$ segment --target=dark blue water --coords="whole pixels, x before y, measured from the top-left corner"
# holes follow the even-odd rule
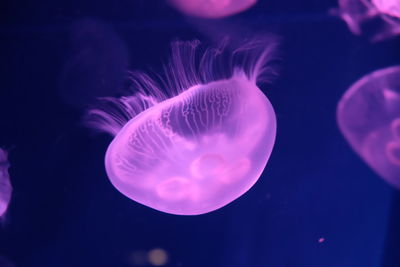
[[[371,45],[366,38],[353,36],[341,20],[328,15],[328,10],[337,4],[332,0],[262,0],[252,9],[226,20],[206,21],[185,18],[160,0],[36,1],[7,0],[0,3],[0,145],[10,150],[10,172],[14,193],[7,218],[0,230],[0,254],[19,267],[70,267],[133,266],[132,252],[163,248],[169,254],[169,267],[400,267],[400,205],[398,194],[380,178],[352,151],[337,128],[335,116],[337,102],[346,89],[363,75],[375,70],[400,63],[400,42],[398,38]],[[205,215],[188,217],[165,214],[140,205],[123,196],[110,183],[104,170],[103,157],[111,138],[105,135],[95,135],[81,124],[85,108],[95,95],[118,94],[118,88],[122,87],[126,69],[160,69],[161,60],[167,59],[170,40],[196,38],[210,43],[222,33],[231,34],[236,31],[239,36],[270,31],[281,37],[281,51],[280,74],[273,84],[261,87],[275,108],[278,121],[277,141],[266,169],[259,181],[248,193],[222,209]]]

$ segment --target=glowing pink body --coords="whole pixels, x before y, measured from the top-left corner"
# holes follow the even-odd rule
[[[7,157],[7,152],[1,149],[0,150],[0,217],[4,216],[6,212],[10,202],[11,198],[12,189],[9,177],[8,171],[9,165]]]
[[[208,212],[224,206],[244,193],[253,185],[260,176],[271,153],[275,138],[276,125],[274,112],[268,100],[255,85],[244,79],[233,78],[229,80],[224,80],[201,86],[196,86],[175,97],[148,109],[130,121],[120,132],[109,147],[106,156],[106,168],[112,182],[122,193],[139,202],[162,211],[178,214],[198,214]]]
[[[391,16],[400,18],[400,1],[398,0],[372,0],[372,2],[374,5],[380,12]]]
[[[241,12],[249,8],[255,4],[258,0],[169,0],[175,7],[187,15],[206,18],[219,18],[228,16],[236,14]]]
[[[276,120],[274,111],[269,101],[256,85],[260,73],[264,73],[269,68],[264,65],[270,60],[272,47],[264,43],[252,43],[235,50],[235,56],[243,55],[241,63],[230,65],[235,59],[229,60],[225,63],[218,58],[222,51],[213,49],[207,50],[201,57],[200,66],[196,67],[195,60],[197,43],[192,42],[174,44],[171,63],[166,68],[166,84],[159,86],[145,74],[139,72],[133,79],[135,89],[140,88],[138,92],[128,97],[106,99],[107,108],[91,110],[95,127],[107,131],[115,136],[106,153],[105,162],[107,173],[113,185],[126,196],[149,207],[169,213],[183,215],[195,215],[209,212],[224,206],[240,196],[253,186],[260,176],[271,154],[276,134]],[[171,96],[166,97],[160,87],[176,92]],[[223,73],[225,78],[216,78],[214,73]]]
[[[365,161],[378,174],[391,184],[400,189],[400,66],[396,66],[376,71],[365,76],[353,85],[344,95],[339,103],[338,108],[337,117],[339,126],[342,132],[352,147]]]
[[[364,33],[370,37],[372,41],[378,41],[392,37],[400,34],[400,1],[396,0],[339,0],[340,14],[343,19],[347,24],[349,28],[354,34],[359,35]]]

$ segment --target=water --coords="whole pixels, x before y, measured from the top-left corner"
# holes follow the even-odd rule
[[[105,1],[48,1],[21,3],[13,1],[3,4],[0,25],[0,68],[1,72],[0,107],[1,134],[0,145],[9,151],[10,173],[13,195],[6,220],[0,229],[0,255],[16,266],[64,267],[77,266],[135,266],[166,261],[165,266],[200,267],[262,267],[266,266],[281,267],[359,267],[396,266],[398,242],[387,239],[395,229],[392,225],[399,220],[392,205],[394,190],[374,173],[352,150],[342,136],[336,124],[336,107],[340,98],[350,85],[365,74],[400,62],[398,38],[372,44],[364,37],[354,36],[340,18],[328,15],[329,10],[337,6],[336,1],[262,1],[244,13],[226,20],[213,22],[185,18],[160,0],[144,1]],[[85,110],[81,104],[67,103],[60,92],[60,82],[67,64],[75,56],[71,36],[72,25],[81,19],[92,19],[109,26],[126,49],[117,55],[127,55],[127,62],[119,61],[130,69],[157,68],[168,53],[170,41],[179,38],[184,40],[199,39],[206,43],[218,39],[223,31],[235,32],[240,38],[253,33],[273,31],[282,37],[280,74],[269,88],[262,88],[274,107],[278,122],[276,143],[267,168],[254,187],[236,201],[217,211],[205,215],[185,217],[165,214],[135,203],[118,192],[110,183],[106,175],[103,160],[110,138],[104,135],[95,135],[80,123]],[[116,77],[105,84],[120,80]]]

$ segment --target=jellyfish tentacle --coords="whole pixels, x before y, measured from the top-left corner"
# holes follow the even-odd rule
[[[119,97],[100,97],[98,106],[89,110],[85,118],[85,122],[88,126],[115,136],[129,120],[148,109],[195,86],[233,77],[242,77],[254,83],[259,82],[267,82],[277,73],[272,63],[277,58],[276,53],[277,42],[275,37],[267,36],[244,41],[237,49],[229,53],[228,38],[215,48],[208,48],[200,54],[200,44],[198,40],[186,42],[180,41],[174,42],[171,46],[172,54],[170,62],[163,66],[164,75],[154,74],[149,75],[142,72],[134,71],[129,72],[129,85],[127,90],[128,96]],[[210,96],[209,102],[214,101],[215,96]]]

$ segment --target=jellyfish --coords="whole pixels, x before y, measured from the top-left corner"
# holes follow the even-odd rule
[[[206,18],[220,18],[230,16],[241,12],[253,6],[258,0],[168,0],[172,5],[185,14],[191,16]]]
[[[147,74],[140,72],[133,72],[130,78],[130,95],[117,98],[110,97],[101,99],[99,106],[88,111],[88,121],[91,126],[109,133],[114,137],[106,152],[105,159],[106,171],[111,182],[122,194],[135,201],[163,212],[180,215],[196,215],[210,212],[228,204],[249,190],[256,182],[265,168],[275,142],[276,128],[275,112],[270,102],[256,84],[263,81],[269,81],[276,73],[272,63],[275,59],[276,42],[269,37],[248,41],[233,49],[229,49],[226,41],[218,47],[204,48],[199,41],[177,41],[172,44],[172,55],[170,61],[163,67],[163,74]]]
[[[365,76],[351,86],[341,99],[338,105],[337,114],[338,125],[341,131],[351,146],[368,165],[378,174],[389,183],[400,190],[400,66],[394,66],[379,70]]]
[[[373,5],[378,9],[378,11],[384,14],[386,14],[390,16],[400,18],[400,2],[397,0],[372,0]]]
[[[4,150],[0,148],[0,218],[4,217],[5,214],[9,205],[9,203],[11,199],[12,188],[9,177],[8,171],[9,165],[7,152]]]
[[[342,18],[347,24],[351,32],[357,35],[366,34],[373,42],[387,39],[400,34],[400,1],[396,0],[339,0],[339,13]]]

